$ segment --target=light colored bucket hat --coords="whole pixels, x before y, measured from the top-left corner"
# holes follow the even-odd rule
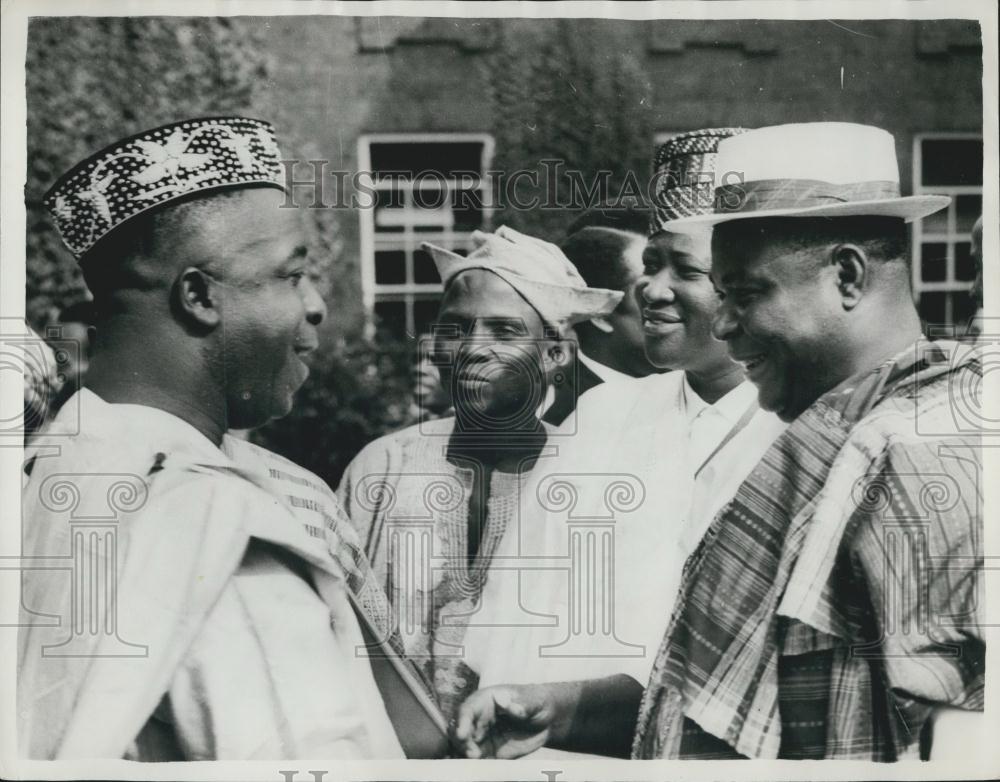
[[[945,208],[950,202],[950,197],[937,195],[901,196],[894,140],[891,134],[879,128],[854,123],[821,122],[781,125],[757,129],[725,139],[719,144],[714,173],[715,204],[712,213],[677,219],[666,224],[666,230],[683,232],[741,219],[780,217],[821,217],[874,216],[897,217],[909,222]]]
[[[467,257],[426,242],[420,246],[432,256],[445,288],[461,272],[472,269],[488,270],[505,280],[530,304],[549,325],[558,328],[609,314],[616,308],[624,294],[618,291],[588,287],[575,267],[556,245],[521,233],[502,225],[495,233],[475,231],[470,235],[475,246]]]

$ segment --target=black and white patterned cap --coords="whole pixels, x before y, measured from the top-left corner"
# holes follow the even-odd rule
[[[658,148],[654,161],[654,199],[650,222],[650,235],[663,230],[666,222],[680,218],[713,212],[715,200],[715,162],[719,143],[727,138],[746,132],[745,128],[712,128],[698,130],[677,135],[669,139]]]
[[[52,214],[63,241],[78,260],[102,238],[132,217],[190,195],[248,185],[267,185],[285,189],[281,158],[272,126],[261,120],[238,117],[213,117],[181,121],[149,130],[113,144],[80,163],[60,178],[44,197],[44,203]]]

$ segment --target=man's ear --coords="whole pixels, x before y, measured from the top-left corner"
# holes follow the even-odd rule
[[[614,327],[606,318],[600,317],[590,318],[590,323],[603,333],[609,334],[614,332]]]
[[[860,302],[868,281],[869,265],[870,261],[864,249],[854,244],[839,244],[834,247],[831,254],[831,260],[835,267],[838,287],[844,308],[848,310],[853,309]]]
[[[215,282],[209,274],[195,267],[187,267],[181,272],[175,284],[175,306],[186,320],[207,328],[214,328],[219,324],[221,316],[218,307],[218,290]]]

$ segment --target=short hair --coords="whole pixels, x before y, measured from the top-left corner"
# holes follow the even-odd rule
[[[608,205],[596,207],[586,211],[570,224],[566,232],[566,238],[587,227],[600,227],[641,234],[645,236],[649,233],[651,212],[649,208],[637,206],[615,206]]]
[[[633,271],[622,262],[625,251],[638,236],[644,238],[648,235],[649,210],[637,207],[603,207],[590,210],[579,217],[570,227],[560,248],[577,269],[589,287],[626,291],[632,281]]]
[[[80,259],[79,264],[85,281],[93,296],[91,315],[97,321],[107,314],[109,301],[116,291],[128,289],[148,289],[155,286],[161,278],[151,275],[135,262],[138,258],[157,259],[165,251],[175,247],[180,237],[206,222],[209,215],[216,213],[221,202],[240,196],[248,188],[242,187],[207,193],[198,193],[172,202],[166,206],[136,215],[120,225],[96,242]]]
[[[883,216],[845,216],[841,217],[793,217],[755,218],[726,222],[715,227],[716,233],[727,233],[734,230],[763,236],[772,235],[780,237],[796,249],[802,249],[817,243],[852,243],[862,245],[874,259],[887,262],[900,261],[909,267],[909,233],[903,218]]]

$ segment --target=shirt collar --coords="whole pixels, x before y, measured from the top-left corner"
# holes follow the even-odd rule
[[[122,432],[125,436],[125,442],[143,443],[157,451],[196,454],[215,461],[226,458],[220,449],[209,439],[192,425],[180,418],[159,408],[135,404],[109,403],[89,389],[83,388],[75,395],[79,400],[79,422],[86,427],[86,431],[101,436]],[[63,408],[75,404],[72,397]]]
[[[633,377],[601,363],[587,356],[580,348],[577,354],[580,361],[603,381],[624,380],[633,380]]]
[[[745,380],[711,405],[699,396],[691,387],[686,372],[680,389],[681,397],[681,404],[689,421],[693,421],[703,414],[719,415],[734,426],[750,405],[756,401],[757,389],[751,382]]]

